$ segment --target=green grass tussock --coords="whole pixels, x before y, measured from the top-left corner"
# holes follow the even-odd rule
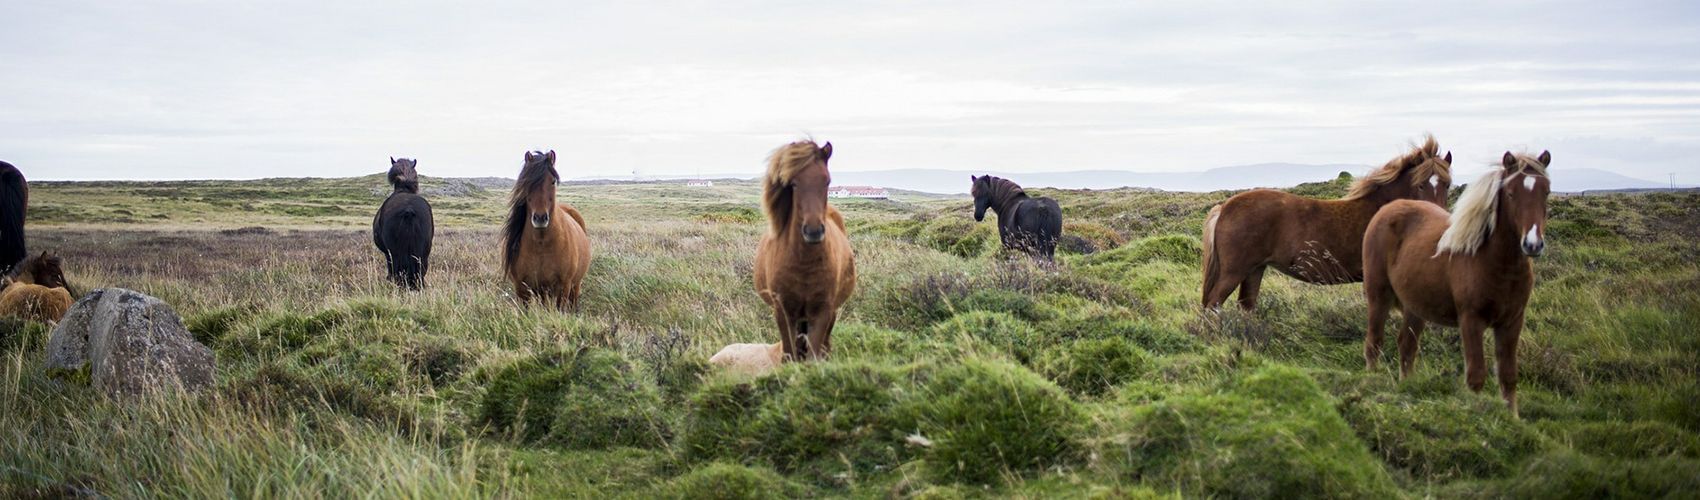
[[[523,442],[540,442],[572,449],[599,449],[614,446],[655,447],[666,444],[672,432],[660,412],[660,397],[651,380],[643,377],[621,354],[600,349],[587,348],[572,352],[553,352],[532,357],[499,369],[493,376],[480,405],[477,420],[495,432],[512,436]]]

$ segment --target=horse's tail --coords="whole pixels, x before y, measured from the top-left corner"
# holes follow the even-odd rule
[[[1217,258],[1215,245],[1217,225],[1221,215],[1222,205],[1218,204],[1212,207],[1207,216],[1202,235],[1202,267],[1203,271],[1202,290],[1203,297],[1201,302],[1207,306],[1210,299],[1210,294],[1218,278],[1220,264]]]
[[[560,206],[568,215],[570,217],[576,221],[580,228],[588,233],[588,228],[583,217],[572,205],[560,204]]]
[[[22,173],[9,163],[0,161],[0,272],[8,272],[27,256],[24,227],[28,195],[27,183]]]

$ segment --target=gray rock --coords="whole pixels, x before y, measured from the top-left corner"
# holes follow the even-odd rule
[[[159,389],[171,389],[192,392],[212,386],[215,362],[212,350],[194,340],[172,308],[157,298],[123,288],[106,288],[95,290],[77,301],[53,330],[48,343],[47,369],[51,372],[87,382],[91,386],[110,395],[139,395]]]

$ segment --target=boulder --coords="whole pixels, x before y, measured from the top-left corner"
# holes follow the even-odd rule
[[[746,373],[752,375],[761,375],[781,365],[783,358],[781,344],[740,343],[728,345],[709,359],[710,363],[724,367],[732,371]]]
[[[195,340],[172,308],[161,300],[135,291],[118,288],[105,288],[93,291],[76,302],[52,331],[48,344],[47,368],[50,372],[75,374],[74,379],[85,380],[94,388],[110,395],[139,395],[159,389],[179,389],[192,392],[212,386],[215,362],[212,351]]]

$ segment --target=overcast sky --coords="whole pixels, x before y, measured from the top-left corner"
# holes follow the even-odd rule
[[[759,172],[770,149],[806,134],[835,143],[834,170],[939,168],[1013,172],[1100,169],[1176,171],[1265,162],[1380,164],[1429,131],[1465,165],[1485,165],[1507,149],[1553,150],[1556,168],[1600,168],[1654,180],[1700,181],[1700,2],[1448,2],[1259,2],[997,2],[914,5],[909,2],[363,2],[156,2],[7,0],[0,8],[0,158],[18,165],[32,179],[161,179],[363,175],[387,170],[389,155],[419,157],[421,174],[445,176],[514,176],[528,148],[553,148],[565,177]]]

